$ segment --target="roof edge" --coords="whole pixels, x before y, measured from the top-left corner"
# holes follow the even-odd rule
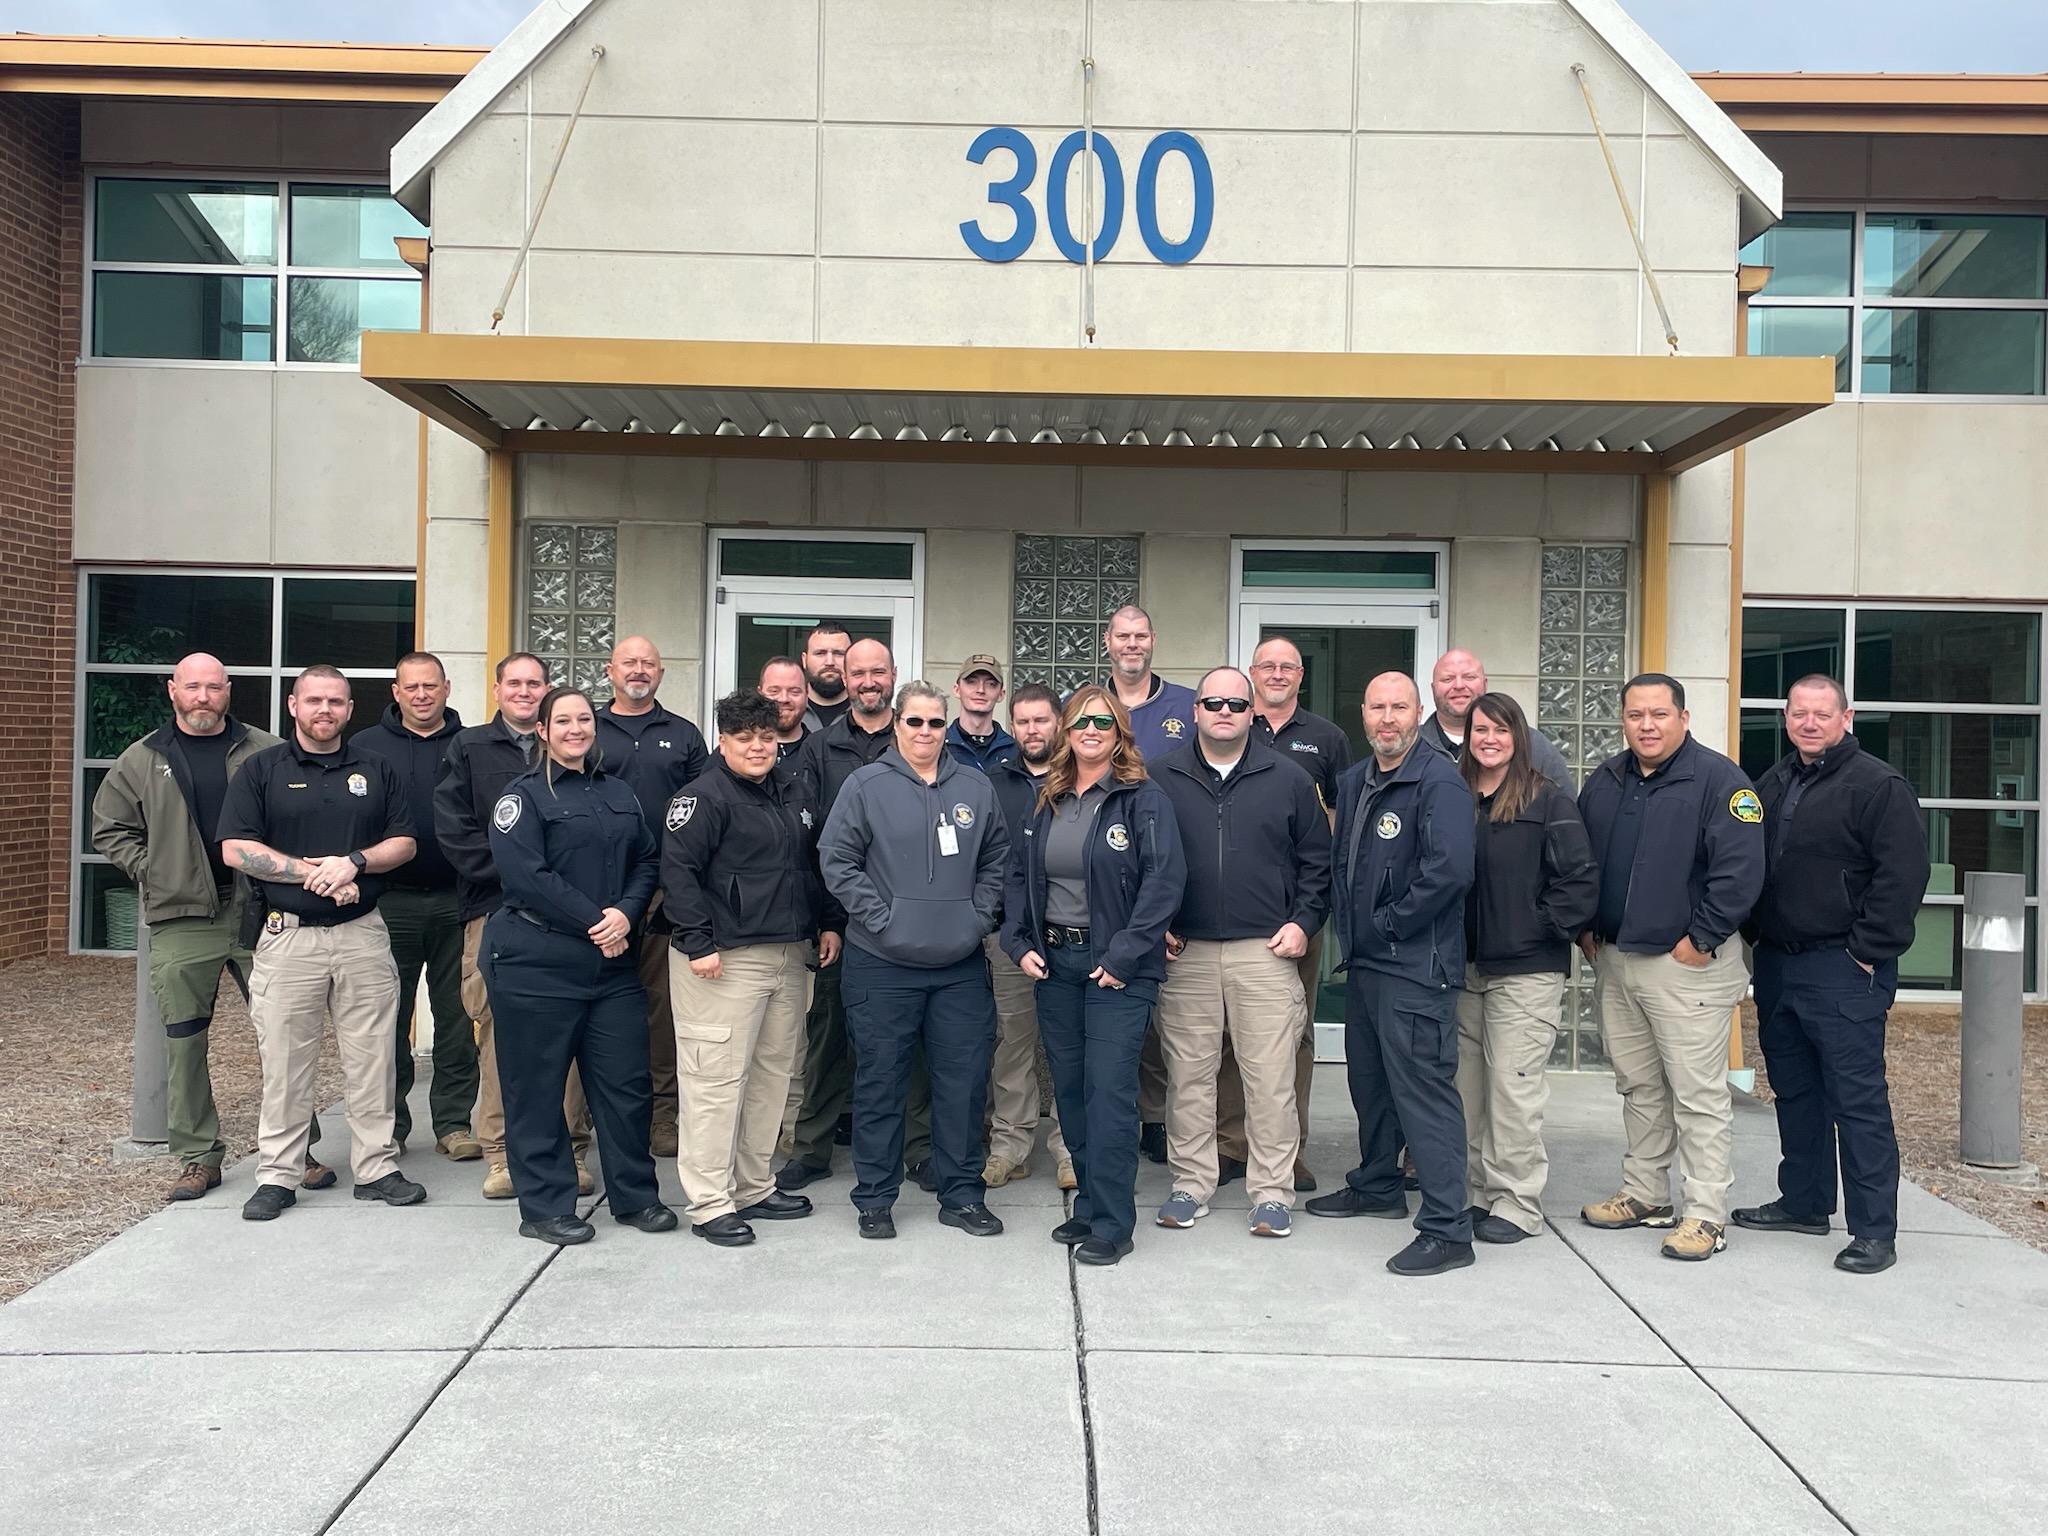
[[[1560,0],[1662,101],[1683,127],[1734,179],[1742,195],[1741,240],[1746,241],[1778,221],[1783,212],[1783,177],[1779,169],[1690,75],[1614,0]]]
[[[394,197],[422,220],[428,219],[428,174],[435,162],[465,130],[537,64],[603,0],[544,0],[392,148],[390,180]]]

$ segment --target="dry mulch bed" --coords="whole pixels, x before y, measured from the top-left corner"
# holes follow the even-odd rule
[[[2041,1250],[2048,1251],[2048,1189],[2015,1188],[1992,1183],[1966,1170],[1959,1157],[1960,1010],[1956,1005],[1908,1004],[1893,1008],[1888,1020],[1887,1068],[1905,1175],[1955,1205]],[[2048,1170],[2048,1006],[2026,1008],[2022,1066],[2023,1158]],[[1744,1002],[1745,1063],[1757,1069],[1757,1097],[1771,1101],[1765,1065],[1757,1043],[1755,1006]]]
[[[128,960],[73,958],[23,961],[0,971],[0,1214],[9,1238],[0,1248],[0,1302],[6,1301],[162,1207],[176,1168],[167,1157],[117,1163],[112,1145],[130,1131],[136,966]],[[261,1063],[242,997],[224,972],[211,1042],[211,1068],[229,1164],[254,1150]],[[323,1056],[322,1104],[339,1095],[332,1048]]]

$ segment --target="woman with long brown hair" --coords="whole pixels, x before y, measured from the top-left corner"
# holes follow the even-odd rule
[[[1541,1128],[1548,1095],[1545,1071],[1559,1027],[1571,942],[1593,917],[1599,895],[1598,867],[1574,800],[1535,767],[1527,717],[1512,696],[1489,691],[1473,702],[1459,767],[1476,801],[1475,878],[1465,906],[1467,974],[1457,1007],[1459,1034],[1457,1084],[1464,1105],[1468,1147],[1468,1197],[1477,1241],[1515,1243],[1542,1230],[1540,1198],[1548,1172]]]
[[[1050,1065],[1057,1108],[1077,1180],[1073,1217],[1053,1229],[1052,1238],[1075,1248],[1077,1262],[1111,1266],[1132,1250],[1138,1153],[1138,1060],[1165,968],[1165,930],[1180,905],[1185,874],[1179,831],[1169,801],[1147,778],[1125,708],[1108,688],[1089,686],[1076,690],[1062,710],[1063,729],[1030,820],[1014,837],[1005,900],[1004,949],[1034,981],[1040,1032]]]

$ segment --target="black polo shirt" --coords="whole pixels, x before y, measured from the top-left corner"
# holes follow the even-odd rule
[[[295,858],[314,859],[360,851],[391,837],[416,835],[402,781],[390,760],[364,752],[348,741],[329,754],[305,752],[294,732],[284,743],[255,754],[231,781],[217,834],[219,840],[252,839]],[[365,874],[358,877],[359,901],[345,908],[294,883],[253,881],[265,907],[291,913],[313,924],[332,925],[354,920],[370,913],[387,882],[384,876]]]
[[[1253,738],[1270,746],[1311,775],[1325,811],[1334,810],[1338,796],[1338,778],[1350,767],[1352,759],[1349,739],[1341,728],[1329,720],[1299,707],[1280,732],[1274,732],[1263,715],[1254,715]]]

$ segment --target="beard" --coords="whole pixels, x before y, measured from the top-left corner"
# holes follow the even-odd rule
[[[838,676],[826,677],[813,676],[806,673],[809,690],[823,700],[828,702],[835,701],[845,694],[846,689],[843,677]]]
[[[1051,747],[1049,742],[1039,746],[1035,749],[1029,746],[1020,746],[1021,755],[1026,762],[1034,765],[1048,763],[1051,753]]]
[[[197,735],[211,735],[223,725],[226,711],[202,708],[186,711],[173,709],[180,723],[189,733]]]

